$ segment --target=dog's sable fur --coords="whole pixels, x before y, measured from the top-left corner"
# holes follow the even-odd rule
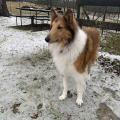
[[[69,8],[66,13],[62,16],[58,14],[55,10],[52,10],[51,29],[48,35],[45,39],[49,44],[49,48],[51,52],[53,57],[53,61],[54,61],[57,68],[60,73],[63,77],[63,92],[61,96],[58,98],[61,100],[65,99],[67,96],[67,92],[68,88],[67,84],[68,80],[68,77],[72,77],[76,81],[77,85],[77,98],[76,102],[79,106],[80,105],[83,103],[82,99],[83,93],[85,89],[86,85],[85,83],[85,79],[88,79],[89,73],[88,71],[93,63],[95,62],[97,56],[97,52],[99,44],[99,35],[98,31],[94,28],[85,28],[82,30],[78,25],[73,13]]]
[[[87,35],[87,41],[85,47],[83,51],[78,57],[74,64],[78,72],[82,73],[85,72],[86,67],[88,69],[89,69],[92,63],[93,64],[95,62],[97,55],[97,51],[99,43],[99,35],[98,31],[94,28],[84,28],[86,29],[82,29],[85,31]]]

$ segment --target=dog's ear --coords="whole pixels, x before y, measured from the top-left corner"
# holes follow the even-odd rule
[[[73,11],[70,9],[68,9],[64,15],[65,22],[70,25],[73,23],[73,16],[74,18]]]
[[[58,13],[53,9],[51,9],[51,22],[53,22],[54,21],[57,16],[58,18]]]

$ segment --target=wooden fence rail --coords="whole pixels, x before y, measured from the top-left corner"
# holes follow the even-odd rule
[[[120,14],[119,16],[120,12],[119,14],[120,10],[120,0],[78,0],[76,1],[77,7],[77,19],[80,25],[83,26],[90,26],[99,28],[113,30],[120,31],[120,22],[119,18]],[[103,21],[92,20],[88,19],[82,19],[80,15],[81,11],[80,11],[81,9],[80,8],[85,6],[94,6],[92,7],[97,6],[101,6],[101,8],[102,10],[102,7],[106,7],[105,11],[103,13]],[[119,22],[115,23],[114,21],[110,22],[106,22],[107,9],[108,5],[110,7],[115,7],[119,8],[119,12],[116,14],[118,14],[117,17],[118,15],[118,19],[117,21]],[[90,16],[86,15],[88,16],[87,18]]]
[[[97,28],[106,29],[113,30],[120,31],[120,24],[116,23],[105,22],[92,20],[78,19],[79,25],[82,26],[88,26],[93,27],[93,26]]]
[[[78,5],[84,6],[82,5],[95,6],[109,6],[116,7],[120,7],[120,0],[78,0],[76,1],[80,4]]]

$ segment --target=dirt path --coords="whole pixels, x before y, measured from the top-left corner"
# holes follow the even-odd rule
[[[87,87],[86,92],[84,96],[84,103],[80,108],[75,104],[76,96],[76,91],[73,86],[74,83],[70,79],[70,89],[69,94],[67,99],[63,101],[59,101],[57,97],[61,94],[62,86],[62,82],[60,77],[57,72],[50,56],[46,49],[41,50],[42,46],[47,46],[44,41],[44,38],[48,31],[35,32],[27,31],[22,31],[10,28],[7,27],[15,24],[15,18],[2,18],[1,16],[0,21],[0,120],[34,120],[32,119],[40,120],[120,120],[120,78],[114,74],[110,73],[105,73],[99,65],[97,64],[94,66],[91,72],[91,80],[87,82]]]

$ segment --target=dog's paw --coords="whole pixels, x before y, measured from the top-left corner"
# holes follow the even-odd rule
[[[78,98],[77,97],[76,104],[80,106],[81,106],[81,105],[83,102],[83,100]]]
[[[64,95],[60,95],[62,96],[59,96],[59,100],[63,100],[68,96]]]

